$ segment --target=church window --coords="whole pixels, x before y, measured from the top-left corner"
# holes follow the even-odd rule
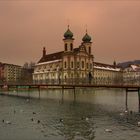
[[[82,68],[84,68],[84,61],[82,61]]]
[[[90,64],[90,69],[92,69],[92,64]]]
[[[73,68],[73,60],[71,63],[71,68]]]
[[[67,42],[65,45],[65,51],[67,51]]]
[[[71,52],[73,49],[73,44],[71,42],[70,46]]]
[[[73,78],[73,72],[71,75],[71,78]]]
[[[79,68],[79,62],[77,62],[77,68]]]
[[[67,66],[66,60],[64,63],[64,68],[68,67]]]
[[[89,66],[87,62],[87,68],[88,70],[88,66]]]
[[[82,78],[84,78],[84,73],[82,73]]]
[[[91,54],[91,47],[89,47],[89,54]]]

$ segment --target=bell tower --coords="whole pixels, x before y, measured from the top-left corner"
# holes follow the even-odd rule
[[[64,44],[64,52],[72,52],[73,50],[73,41],[74,43],[73,33],[70,31],[69,26],[68,24],[68,29],[67,30],[64,34],[64,40],[63,38]]]
[[[91,49],[92,42],[91,41],[91,37],[88,35],[87,30],[86,28],[86,33],[82,39],[83,43],[83,45],[85,45],[87,53],[90,54],[92,54]]]

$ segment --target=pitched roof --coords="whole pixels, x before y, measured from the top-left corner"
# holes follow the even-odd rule
[[[114,70],[117,71],[115,70],[119,71],[120,69],[120,67],[108,64],[101,63],[97,62],[92,63],[94,64],[94,68],[104,69],[109,70]]]
[[[0,66],[10,65],[11,66],[22,67],[22,66],[14,64],[4,63],[0,62]]]
[[[59,52],[46,55],[39,60],[38,63],[40,63],[50,61],[61,59],[62,59],[62,54],[63,56],[64,51]]]
[[[131,65],[128,67],[124,69],[129,69],[129,71],[134,71],[139,72],[140,70],[140,65]]]
[[[79,52],[79,48],[74,48],[74,53],[78,53]]]
[[[114,67],[114,65],[107,64],[96,62],[94,62],[94,65],[97,66],[110,67]]]
[[[42,58],[37,62],[40,63],[47,62],[57,60],[62,59],[62,57],[64,53],[64,51],[60,51],[62,52],[51,53],[53,54],[48,54],[44,56],[42,56]],[[73,54],[76,54],[80,51],[81,47],[77,47],[79,48],[74,48],[73,50]],[[86,52],[86,49],[85,50]]]

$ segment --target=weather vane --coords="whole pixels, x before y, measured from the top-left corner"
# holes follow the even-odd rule
[[[86,34],[87,32],[87,24],[85,25],[86,27]]]
[[[67,20],[68,30],[69,28],[69,19],[67,19]]]

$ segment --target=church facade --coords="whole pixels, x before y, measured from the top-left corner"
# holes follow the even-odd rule
[[[67,31],[64,34],[63,43],[64,41],[64,49],[63,51],[50,54],[46,54],[46,49],[44,46],[41,59],[38,62],[35,66],[34,72],[33,75],[33,79],[34,83],[78,83],[94,83],[95,81],[98,83],[108,83],[108,81],[113,81],[116,79],[120,80],[122,76],[122,73],[120,68],[116,67],[116,65],[110,65],[94,62],[94,57],[91,50],[92,46],[92,42],[91,39],[86,30],[86,34],[83,36],[81,44],[76,49],[74,46],[74,41],[73,34],[68,27]]]
[[[92,54],[91,50],[92,45],[91,38],[88,34],[86,31],[86,33],[82,39],[82,43],[76,48],[74,48],[74,41],[73,34],[68,27],[67,31],[64,34],[64,40],[63,38],[64,45],[64,49],[63,51],[50,54],[46,54],[46,50],[44,46],[43,51],[42,57],[36,65],[35,68],[33,75],[33,78],[34,82],[39,82],[43,83],[48,82],[75,82],[76,80],[79,81],[79,79],[84,81],[89,79],[89,78],[93,76],[93,65],[94,57]]]

